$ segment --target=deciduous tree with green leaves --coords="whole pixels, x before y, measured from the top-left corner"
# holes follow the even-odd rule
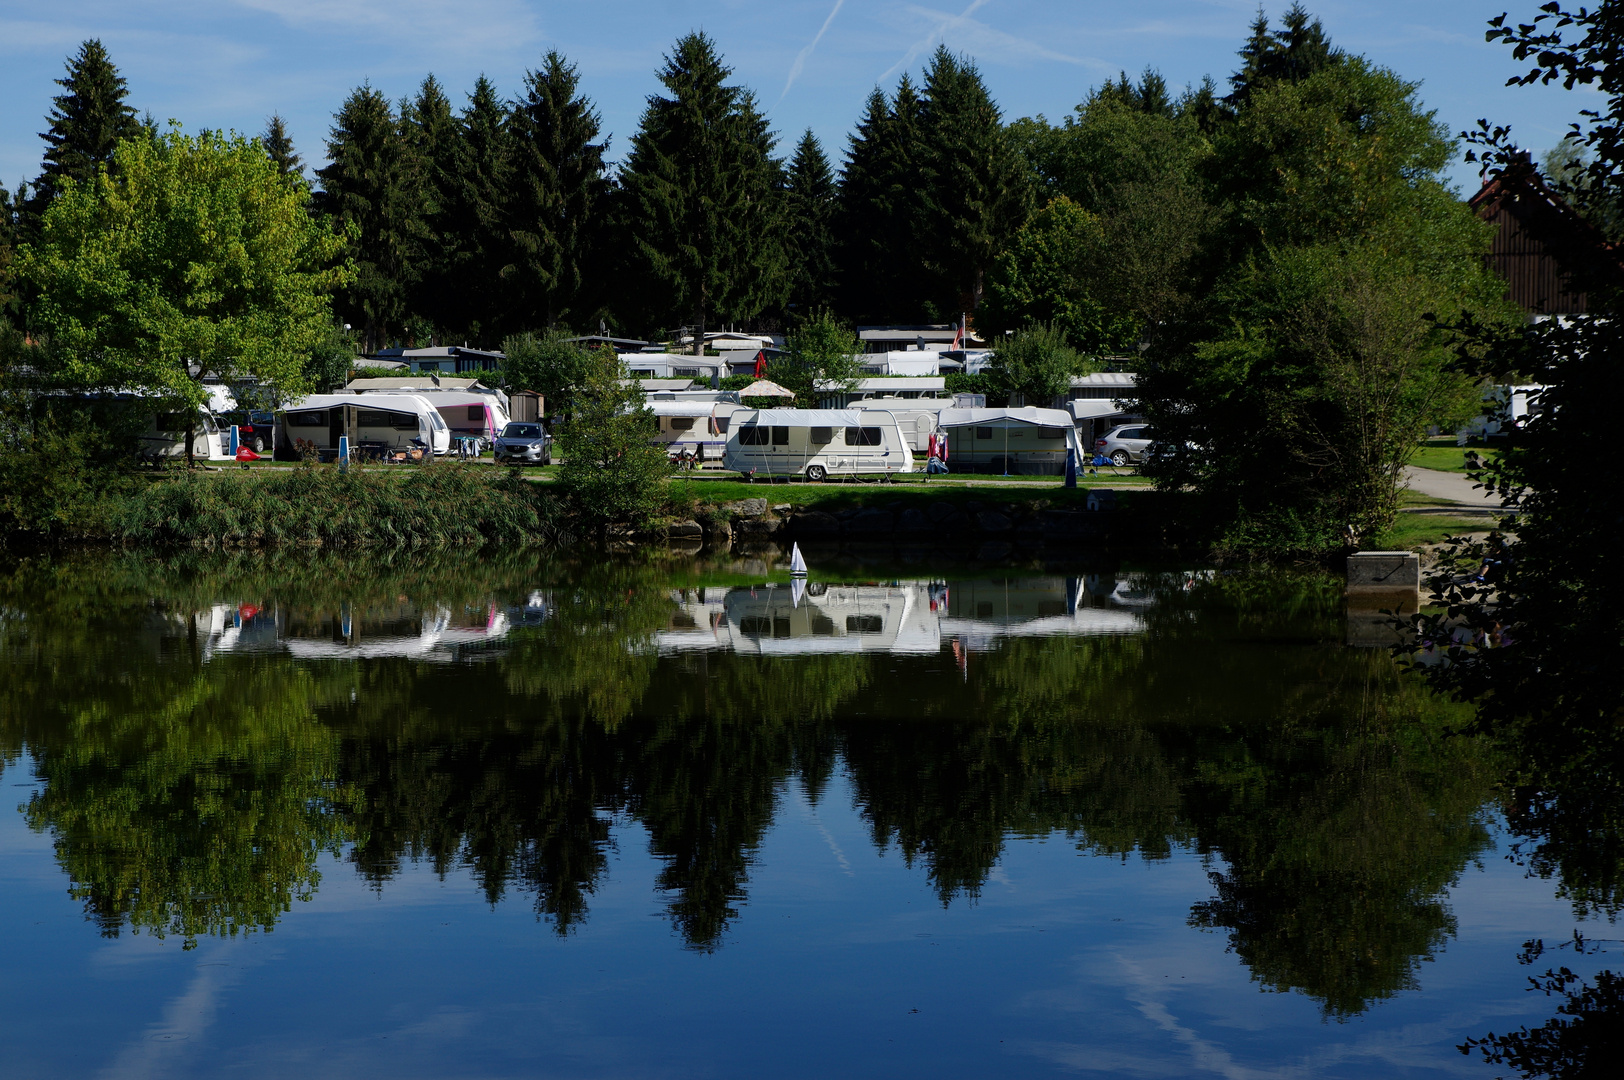
[[[1132,311],[1112,307],[1108,286],[1102,286],[1109,254],[1104,228],[1100,219],[1063,196],[1053,200],[1024,225],[992,269],[976,324],[982,332],[996,335],[1038,322],[1050,327],[1074,347],[1091,354],[1129,352],[1139,339],[1140,322]]]
[[[568,414],[572,408],[575,395],[586,385],[600,361],[555,330],[507,336],[501,344],[505,357],[500,372],[501,383],[509,390],[528,390],[542,394],[549,412]]]
[[[653,443],[654,420],[635,381],[627,385],[624,366],[612,349],[604,348],[592,353],[584,381],[574,394],[571,417],[559,428],[558,443],[564,458],[557,481],[579,517],[603,530],[612,523],[645,524],[660,508],[670,467],[665,451]]]
[[[331,326],[330,293],[351,279],[348,265],[338,265],[344,241],[307,212],[308,189],[301,179],[282,173],[257,140],[219,132],[187,137],[176,123],[168,133],[124,141],[114,153],[115,168],[84,185],[67,179],[43,219],[38,241],[21,249],[20,269],[39,294],[32,313],[37,326],[50,335],[58,362],[51,375],[62,386],[133,389],[193,405],[202,404],[204,378],[252,377],[289,394],[307,385],[306,360]]]
[[[856,334],[827,309],[817,309],[786,337],[786,352],[773,360],[768,369],[768,378],[796,394],[795,404],[803,408],[816,408],[823,393],[830,392],[838,393],[852,389],[860,378],[863,370],[859,354],[861,346]]]
[[[1046,408],[1069,390],[1071,377],[1088,373],[1096,367],[1069,345],[1064,334],[1051,325],[1032,324],[999,342],[994,350],[989,372],[993,384],[1011,398],[1020,396],[1025,404]]]

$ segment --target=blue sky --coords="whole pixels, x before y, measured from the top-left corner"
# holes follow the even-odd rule
[[[306,163],[320,163],[332,114],[350,89],[366,80],[395,98],[412,92],[427,72],[435,73],[458,105],[482,71],[509,97],[548,48],[558,48],[580,66],[584,89],[600,109],[617,158],[626,147],[664,54],[679,34],[701,28],[717,40],[738,81],[754,88],[788,147],[809,126],[837,161],[866,94],[876,84],[891,88],[902,70],[918,71],[938,42],[975,58],[1006,116],[1061,116],[1104,78],[1154,65],[1174,86],[1231,73],[1256,0],[1174,0],[1134,3],[1100,0],[742,0],[564,3],[523,0],[62,0],[52,4],[0,0],[0,178],[8,187],[38,171],[45,114],[66,56],[86,37],[100,37],[129,81],[131,104],[165,121],[258,133],[271,113],[281,112]],[[1422,97],[1454,131],[1481,117],[1512,123],[1521,144],[1543,152],[1592,97],[1555,88],[1506,89],[1505,78],[1518,70],[1505,47],[1483,42],[1484,21],[1507,8],[1506,0],[1321,0],[1310,5],[1335,42],[1423,83]],[[1475,171],[1458,163],[1452,174],[1462,188],[1475,188]],[[1537,0],[1520,0],[1509,9],[1518,17],[1534,14]],[[1288,0],[1267,0],[1271,17],[1285,10]]]

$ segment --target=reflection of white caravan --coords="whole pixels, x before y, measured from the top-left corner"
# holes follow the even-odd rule
[[[819,481],[830,475],[866,475],[914,472],[913,449],[894,415],[880,411],[835,410],[767,409],[735,412],[726,441],[723,463],[724,469],[770,476],[804,475],[809,480]]]
[[[279,455],[297,456],[299,443],[308,443],[319,451],[337,451],[340,436],[348,435],[352,448],[360,449],[368,444],[393,451],[411,449],[414,439],[437,455],[450,451],[450,431],[439,411],[422,395],[368,393],[364,395],[348,394],[312,395],[292,404],[277,414],[279,431],[276,441]]]
[[[796,605],[790,588],[734,588],[726,594],[724,604],[733,652],[762,655],[870,652],[934,654],[941,648],[936,617],[921,589],[913,585],[885,586],[856,586],[830,585],[813,595],[811,591]]]

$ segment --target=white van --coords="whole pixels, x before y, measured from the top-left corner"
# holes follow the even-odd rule
[[[337,452],[340,437],[348,435],[353,452],[359,455],[370,448],[386,451],[411,450],[415,441],[438,456],[450,452],[450,431],[439,411],[422,395],[368,393],[311,395],[278,412],[277,455],[292,459],[299,457],[300,444],[307,444],[318,451]]]
[[[830,410],[768,409],[739,411],[733,415],[724,450],[723,469],[767,476],[803,475],[807,480],[820,481],[831,475],[888,475],[915,471],[911,444],[893,414],[874,410]]]

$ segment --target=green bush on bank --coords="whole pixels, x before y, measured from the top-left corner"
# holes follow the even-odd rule
[[[557,498],[545,486],[528,483],[508,472],[452,463],[437,463],[410,470],[358,467],[346,471],[309,465],[281,473],[189,473],[91,490],[48,521],[35,514],[28,528],[15,518],[5,524],[14,535],[36,540],[68,539],[163,545],[216,544],[263,545],[313,543],[336,547],[458,545],[551,543],[563,538],[564,524]]]

